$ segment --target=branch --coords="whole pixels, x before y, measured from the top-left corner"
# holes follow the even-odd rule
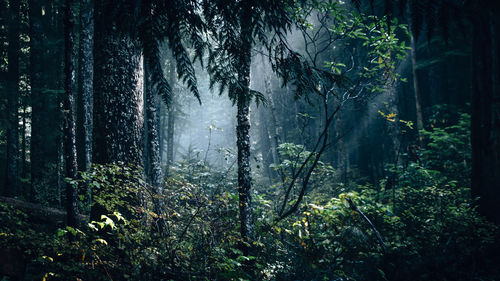
[[[287,190],[281,209],[280,209],[278,221],[283,219],[291,214],[297,210],[304,196],[311,176],[318,163],[320,158],[322,154],[325,150],[328,145],[328,129],[334,117],[338,112],[342,106],[339,105],[328,117],[326,120],[324,129],[318,139],[313,150],[309,156],[305,159],[296,175],[295,174]],[[295,184],[300,174],[313,155],[315,155],[313,162],[302,182],[302,187],[296,202],[294,204],[287,212],[283,213],[285,209],[291,190]],[[321,142],[322,138],[323,140],[320,148],[317,153],[316,150]]]
[[[382,251],[385,255],[386,250],[386,246],[380,234],[377,230],[376,228],[369,218],[358,208],[350,198],[346,198],[347,202],[348,202],[351,209],[356,212],[360,214],[364,220],[368,223],[374,232],[377,238],[382,249]]]

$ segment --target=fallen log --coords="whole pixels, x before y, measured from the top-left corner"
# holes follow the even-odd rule
[[[20,209],[25,211],[29,216],[38,219],[35,221],[42,223],[54,224],[58,225],[60,224],[64,224],[66,220],[66,212],[62,210],[41,205],[41,204],[32,203],[17,199],[8,197],[4,197],[0,196],[0,203],[4,203],[9,205]],[[89,218],[88,216],[79,214],[78,219],[80,224],[88,222]]]

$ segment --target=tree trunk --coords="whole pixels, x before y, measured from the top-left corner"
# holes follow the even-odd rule
[[[249,90],[250,80],[251,50],[251,29],[248,25],[244,14],[241,19],[242,24],[240,36],[241,47],[239,48],[238,61],[238,81],[240,88],[237,94],[237,128],[236,126],[238,157],[237,155],[238,173],[239,210],[240,212],[240,231],[243,241],[247,244],[243,246],[243,255],[250,255],[254,231],[253,222],[252,197],[251,192],[252,183],[250,161],[250,103],[251,99]]]
[[[27,130],[27,111],[26,113],[27,109],[26,101],[24,101],[23,104],[22,126],[21,150],[21,154],[22,160],[21,159],[22,167],[21,178],[26,179],[27,177],[27,159],[26,155],[27,149],[27,142],[26,138]]]
[[[165,143],[166,133],[165,135],[166,119],[165,106],[160,103],[160,109],[159,113],[160,117],[160,129],[159,127],[160,135],[160,163],[163,163],[165,150]]]
[[[85,171],[89,169],[92,161],[92,129],[93,121],[92,117],[93,113],[93,50],[94,31],[93,12],[92,0],[80,0],[80,9],[79,56],[79,62],[78,75],[79,79],[78,88],[78,105],[77,140],[78,161],[79,171]]]
[[[270,136],[268,126],[267,117],[267,113],[264,107],[262,106],[258,109],[259,113],[258,117],[259,121],[258,128],[259,126],[259,142],[260,150],[262,154],[264,169],[265,173],[270,180],[274,177],[274,173],[272,168],[270,168],[270,165],[273,164],[273,157],[271,147]]]
[[[77,111],[77,157],[79,171],[89,171],[92,161],[92,139],[93,117],[93,85],[94,59],[93,55],[94,35],[94,8],[92,0],[80,0],[79,29],[79,39],[78,88]],[[86,189],[87,201],[88,206],[90,206],[92,199],[91,187],[89,183],[84,183],[81,188]]]
[[[494,64],[500,63],[499,47],[500,25],[495,13],[500,11],[498,2],[478,1],[473,18],[473,41],[472,48],[473,70],[473,90],[471,132],[472,158],[472,172],[471,185],[473,196],[479,197],[479,211],[493,222],[500,224],[500,213],[498,209],[500,202],[500,161],[500,98],[499,89],[494,86],[498,84],[500,77],[494,75]]]
[[[96,1],[95,18],[95,62],[94,97],[93,158],[95,163],[106,164],[104,163],[123,162],[141,166],[143,157],[143,75],[142,48],[137,37],[118,25],[110,16],[105,9],[106,1]]]
[[[63,133],[63,143],[65,158],[65,176],[70,179],[76,179],[77,175],[77,159],[76,150],[74,108],[75,68],[74,41],[75,36],[74,33],[73,0],[66,0],[64,10],[64,39],[65,43],[64,56],[64,73],[65,77],[64,81],[65,95],[63,101],[64,126]],[[78,193],[77,186],[67,181],[66,186],[66,201],[67,225],[73,227],[77,226],[78,202]]]
[[[270,114],[269,109],[262,105],[257,107],[257,112],[258,121],[256,125],[258,132],[258,148],[262,156],[263,173],[268,178],[270,186],[272,184],[272,180],[275,175],[274,170],[269,166],[274,163],[274,161],[272,153],[270,137],[269,123],[268,119]],[[267,67],[265,57],[262,55],[260,56],[261,62],[260,64],[252,64],[250,72],[250,87],[251,87],[259,91],[263,91],[268,98],[272,94],[271,90],[268,86],[270,80],[269,75],[266,76]],[[264,87],[260,84],[257,83],[264,81]]]
[[[44,167],[44,156],[43,119],[43,108],[44,110],[42,91],[43,84],[42,73],[43,50],[42,27],[42,11],[40,1],[34,0],[29,0],[29,7],[30,29],[30,65],[31,99],[32,107],[30,153],[31,171],[31,184],[30,201],[37,200],[38,195],[37,190],[38,186],[42,180]]]
[[[169,177],[170,168],[174,161],[174,141],[176,112],[175,105],[176,107],[175,94],[175,80],[176,76],[175,71],[175,64],[172,57],[169,63],[170,67],[169,74],[169,79],[168,81],[172,88],[172,99],[170,103],[167,107],[167,117],[166,124],[167,122],[166,135],[167,148],[166,155],[166,161],[165,178]]]
[[[271,152],[273,159],[274,164],[280,164],[280,159],[278,151],[278,147],[280,143],[280,134],[279,127],[276,115],[276,108],[275,101],[273,95],[274,94],[271,90],[271,84],[269,80],[266,80],[266,95],[269,99],[270,105],[270,114],[271,120],[269,128],[270,132],[270,140]]]
[[[343,113],[342,111],[339,111],[335,119],[336,142],[337,146],[337,169],[339,174],[339,178],[342,183],[347,184],[347,168],[348,156],[347,151],[345,146]]]
[[[413,32],[412,25],[412,21],[411,17],[408,12],[409,25],[410,37],[410,48],[412,67],[412,76],[415,102],[417,131],[423,130],[424,126],[423,125],[423,117],[420,98],[420,93],[418,76],[417,67],[417,46]],[[420,136],[419,139],[420,142]]]
[[[7,177],[6,194],[13,196],[19,192],[18,187],[19,183],[18,176],[18,163],[19,149],[18,145],[19,141],[18,128],[19,84],[19,53],[20,45],[19,41],[20,37],[19,33],[20,19],[20,4],[19,0],[9,0],[9,6],[10,18],[8,36],[9,45],[8,50],[8,72],[7,76],[8,108],[8,117],[7,138]]]
[[[251,184],[250,151],[250,138],[249,134],[250,130],[250,99],[247,97],[242,97],[240,96],[237,107],[237,138],[238,160],[238,179],[239,201],[241,233],[244,242],[250,243],[253,238],[253,222],[252,207]],[[248,251],[244,251],[244,255],[248,255]]]
[[[167,153],[166,168],[165,177],[168,177],[171,165],[173,164],[174,152],[174,140],[175,120],[175,116],[174,101],[172,101],[172,103],[168,106],[167,129],[166,137],[167,145]]]
[[[65,174],[63,170],[64,162],[64,156],[63,139],[60,137],[58,137],[56,142],[57,146],[57,153],[56,172],[57,182],[56,193],[56,197],[57,207],[61,209],[62,209],[62,193],[64,182],[64,174]],[[60,131],[63,131],[62,124],[60,129]]]
[[[396,85],[396,82],[392,81],[386,86],[386,90],[388,110],[387,115],[392,113],[396,114],[393,122],[386,120],[386,124],[390,140],[390,149],[388,155],[392,158],[389,158],[389,163],[393,163],[396,165],[400,163],[400,158],[401,142],[400,138],[401,136],[401,132],[399,120],[400,117],[398,105],[398,93]]]
[[[152,76],[150,70],[148,59],[146,58],[144,63],[144,67],[146,75],[145,85],[146,97],[146,112],[147,144],[146,143],[147,151],[146,155],[147,161],[147,173],[149,181],[153,187],[158,188],[162,185],[162,175],[160,154],[159,115],[160,100],[159,97],[152,88]],[[156,191],[160,193],[160,190]]]

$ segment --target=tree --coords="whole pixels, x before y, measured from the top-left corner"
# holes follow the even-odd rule
[[[94,11],[93,0],[80,0],[79,29],[78,67],[77,117],[76,130],[77,130],[76,137],[78,167],[80,171],[86,171],[90,168],[92,161],[92,140],[93,118],[93,99],[94,59],[93,55],[94,39],[94,21],[93,17]],[[90,186],[87,182],[86,187],[86,191],[88,198],[89,205],[92,201]]]
[[[177,106],[177,102],[175,97],[175,93],[176,92],[172,91],[171,101],[167,107],[165,120],[166,126],[166,132],[165,137],[167,144],[166,156],[166,160],[165,177],[169,176],[170,169],[174,161],[174,140],[176,117],[177,112],[176,110]],[[169,81],[170,85],[175,86],[175,66],[171,58],[169,61],[170,70],[169,73]]]
[[[160,100],[158,96],[151,88],[151,82],[152,78],[150,74],[150,65],[145,61],[145,67],[146,79],[145,83],[146,99],[146,106],[145,104],[146,111],[147,141],[146,157],[147,161],[147,173],[149,180],[152,185],[157,187],[161,185],[162,181],[162,176],[160,159],[159,122],[159,116]]]
[[[64,38],[65,42],[64,71],[65,76],[64,83],[65,95],[63,99],[64,129],[63,143],[65,159],[65,177],[73,180],[77,178],[77,159],[75,129],[75,121],[74,104],[75,97],[74,90],[76,82],[75,77],[75,66],[74,43],[75,38],[74,29],[73,0],[66,0],[64,8]],[[78,191],[77,186],[70,182],[66,182],[66,199],[67,225],[73,227],[77,226],[78,202]]]
[[[400,0],[401,7],[409,6],[409,13],[411,20],[413,34],[416,38],[423,27],[424,19],[428,38],[431,37],[437,19],[442,32],[442,38],[447,42],[449,28],[452,22],[459,22],[462,33],[466,31],[463,24],[464,20],[468,19],[472,25],[472,61],[473,65],[472,86],[472,112],[471,129],[472,163],[471,188],[473,196],[479,197],[479,211],[493,222],[500,223],[500,216],[496,209],[500,201],[498,186],[500,186],[500,177],[497,172],[500,168],[500,130],[498,96],[500,80],[498,65],[500,61],[498,49],[500,38],[500,24],[498,18],[493,15],[500,11],[500,3],[496,1],[410,1]],[[393,10],[389,5],[385,13],[389,13]]]
[[[158,81],[164,81],[163,72],[159,63],[159,52],[157,42],[145,37],[153,37],[153,26],[152,17],[153,7],[150,6],[144,10],[144,18],[145,20],[142,40],[144,49],[145,89],[145,100],[146,136],[146,153],[145,157],[146,161],[146,174],[149,181],[156,190],[157,194],[161,193],[160,187],[163,179],[162,176],[160,147],[160,139],[159,126],[160,118],[159,114],[160,106],[160,94],[158,90]],[[154,77],[160,73],[161,77]]]
[[[410,48],[412,67],[413,88],[415,101],[416,118],[417,130],[419,131],[424,129],[423,122],[423,116],[421,104],[420,90],[419,83],[417,67],[417,40],[413,26],[411,16],[408,16],[409,27],[410,35]]]
[[[412,28],[412,35],[416,38],[425,25],[427,38],[431,38],[437,21],[442,32],[442,37],[447,43],[449,29],[452,22],[460,23],[461,32],[466,32],[463,23],[467,18],[472,25],[471,35],[472,39],[472,52],[473,74],[471,78],[472,82],[472,112],[471,129],[472,163],[471,190],[473,195],[479,198],[479,211],[493,222],[500,223],[500,216],[496,209],[500,202],[498,186],[500,186],[500,177],[497,172],[500,168],[500,125],[498,113],[500,109],[498,101],[500,79],[498,66],[500,61],[499,51],[500,33],[500,24],[498,18],[494,15],[500,11],[500,3],[496,1],[435,1],[399,0],[399,5],[403,12],[408,4],[410,21]],[[384,9],[386,14],[392,14],[394,4],[389,0]],[[418,85],[414,88],[418,91]]]
[[[244,256],[251,253],[254,234],[252,203],[252,181],[250,163],[250,105],[253,99],[259,104],[265,100],[261,93],[250,89],[250,67],[252,60],[252,49],[257,41],[269,46],[276,44],[282,37],[283,33],[290,28],[292,21],[291,11],[298,5],[297,1],[278,0],[257,2],[248,0],[236,1],[215,1],[205,0],[203,4],[203,12],[215,46],[209,51],[208,68],[211,89],[215,84],[219,84],[219,93],[221,94],[227,91],[229,97],[237,107],[236,124],[237,144],[238,182],[240,233],[243,241],[242,246]],[[267,38],[267,30],[275,35],[271,38]]]
[[[43,84],[42,70],[43,60],[42,13],[42,8],[39,1],[34,0],[30,0],[29,4],[30,32],[29,30],[30,40],[30,67],[31,105],[32,110],[31,119],[31,134],[30,151],[31,173],[31,189],[30,200],[36,200],[37,194],[37,187],[42,180],[44,168],[44,161],[45,155],[44,150],[43,123],[43,111],[44,109],[42,92]]]
[[[251,1],[242,1],[231,3],[224,1],[205,1],[203,6],[209,26],[213,32],[217,46],[210,56],[208,69],[211,76],[211,87],[216,83],[220,83],[220,94],[227,88],[229,97],[237,107],[236,125],[237,141],[238,187],[240,224],[240,233],[244,242],[243,251],[244,255],[249,255],[253,236],[253,222],[251,189],[252,183],[250,164],[250,103],[252,99],[252,94],[250,90],[250,77],[251,49],[253,45],[253,23],[259,15],[259,6]],[[223,21],[217,21],[217,17],[221,17]],[[222,67],[219,63],[226,63]]]
[[[297,211],[309,187],[308,184],[314,171],[327,147],[337,140],[329,140],[330,125],[346,102],[359,99],[369,93],[383,94],[391,108],[391,112],[395,111],[396,90],[394,86],[399,77],[395,70],[397,63],[406,53],[406,47],[398,39],[395,32],[406,27],[384,17],[368,16],[353,12],[343,4],[338,2],[315,2],[310,6],[297,12],[299,26],[303,39],[304,49],[300,51],[293,51],[283,43],[278,48],[276,68],[286,84],[294,84],[296,97],[302,97],[310,103],[314,98],[319,106],[320,119],[318,133],[308,150],[310,151],[293,172],[286,184],[278,214],[280,221]],[[394,153],[399,150],[397,128],[399,121],[395,126],[391,126],[393,147],[398,146]],[[335,46],[338,53],[332,54],[329,48]],[[309,18],[317,17],[316,24],[309,22]],[[295,193],[297,199],[291,199]],[[390,116],[396,116],[395,112]]]
[[[17,194],[19,178],[18,180],[19,137],[18,128],[19,86],[19,58],[20,46],[19,42],[20,38],[19,28],[20,24],[20,0],[9,0],[10,16],[8,36],[9,41],[8,54],[8,75],[7,73],[8,86],[7,90],[8,94],[8,121],[9,123],[7,133],[7,188],[6,193],[10,195]]]
[[[77,137],[78,159],[78,166],[81,171],[85,171],[90,167],[92,160],[92,154],[93,98],[93,65],[94,67],[93,58],[94,22],[93,21],[93,0],[80,0],[79,34],[78,77],[78,99],[77,107],[78,111],[77,120]]]
[[[500,12],[500,3],[496,1],[475,1],[472,5],[470,13],[473,26],[472,43],[473,74],[472,81],[472,109],[471,132],[472,158],[472,172],[471,185],[473,195],[479,197],[479,211],[493,222],[500,224],[500,214],[497,209],[500,204],[500,151],[500,71],[499,67],[500,59],[500,22],[496,13]]]
[[[96,163],[125,162],[143,166],[143,127],[144,123],[143,106],[143,87],[144,77],[142,52],[147,51],[146,59],[151,71],[152,79],[152,88],[168,102],[171,92],[170,87],[163,75],[159,59],[158,46],[165,38],[176,60],[179,77],[185,82],[192,93],[199,98],[194,71],[191,61],[182,43],[183,37],[180,31],[182,27],[189,39],[196,40],[200,23],[195,2],[187,1],[144,1],[111,0],[107,1],[95,1],[95,48],[94,113],[94,155]],[[196,52],[203,52],[203,48],[198,48]]]
[[[143,76],[142,47],[133,23],[138,20],[133,12],[140,8],[128,1],[95,1],[95,24],[94,97],[93,156],[94,162],[100,164],[118,162],[124,162],[142,166],[143,138]]]

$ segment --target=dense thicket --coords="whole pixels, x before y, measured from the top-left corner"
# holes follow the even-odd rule
[[[0,205],[0,276],[5,280],[477,280],[498,280],[499,245],[500,127],[499,104],[500,58],[499,5],[493,1],[359,1],[145,0],[65,1],[0,0]]]

